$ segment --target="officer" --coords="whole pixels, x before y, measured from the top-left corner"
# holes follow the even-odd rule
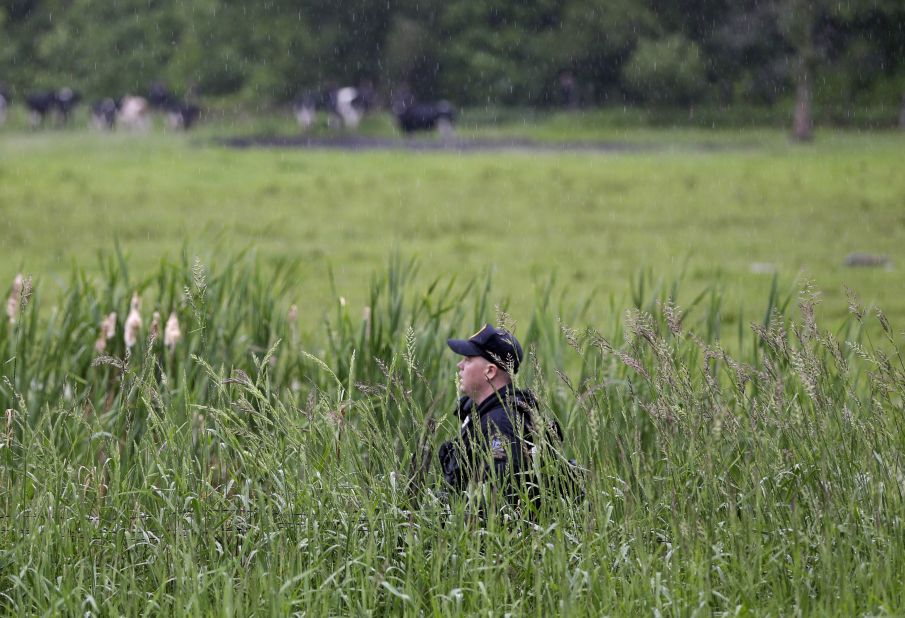
[[[523,359],[523,351],[517,339],[511,333],[488,324],[466,340],[450,338],[447,342],[452,351],[464,357],[458,364],[460,396],[456,411],[462,426],[459,439],[442,444],[438,453],[444,478],[449,485],[458,490],[464,489],[471,479],[481,483],[493,476],[498,480],[509,498],[515,498],[519,491],[518,483],[512,483],[513,478],[525,482],[530,466],[529,460],[531,416],[538,404],[530,391],[515,389],[512,383],[512,375],[516,374]]]

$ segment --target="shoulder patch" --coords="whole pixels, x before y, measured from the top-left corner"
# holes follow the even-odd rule
[[[506,455],[503,437],[499,434],[495,434],[492,438],[490,444],[491,452],[494,459],[505,459]]]

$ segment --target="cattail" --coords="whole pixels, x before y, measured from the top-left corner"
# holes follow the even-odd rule
[[[161,317],[159,311],[154,311],[152,315],[152,320],[149,331],[149,340],[152,346],[158,340],[160,333],[160,321]]]
[[[363,311],[364,333],[366,340],[370,340],[371,330],[371,306],[365,306]]]
[[[116,332],[117,312],[113,311],[107,317],[101,324],[102,331],[106,339],[110,339],[114,337]]]
[[[132,297],[130,310],[125,323],[125,327],[124,338],[126,346],[130,349],[136,345],[142,322],[139,311],[140,305],[140,298],[136,292]]]
[[[290,324],[294,324],[297,320],[298,316],[298,309],[296,304],[292,304],[289,309],[287,315],[287,319]]]
[[[24,278],[22,274],[17,274],[14,280],[7,304],[7,315],[11,324],[15,323],[20,307],[20,299],[25,283]]]
[[[100,353],[106,349],[106,342],[115,336],[116,329],[117,313],[112,311],[100,324],[100,332],[95,344],[96,351]]]
[[[174,349],[176,344],[181,338],[181,333],[177,316],[175,312],[171,312],[166,324],[164,334],[164,343],[172,352]]]

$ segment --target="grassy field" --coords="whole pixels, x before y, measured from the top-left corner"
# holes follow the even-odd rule
[[[493,136],[572,139],[576,135],[644,146],[606,154],[515,151],[477,154],[226,149],[212,138],[288,126],[285,119],[214,124],[193,135],[97,135],[78,130],[33,133],[7,128],[0,135],[0,282],[20,271],[33,274],[31,295],[14,299],[15,317],[0,334],[0,613],[86,615],[418,615],[893,616],[905,613],[905,551],[900,514],[905,506],[905,360],[902,355],[905,181],[899,171],[905,137],[895,134],[820,133],[814,145],[794,146],[772,132],[631,131],[610,125],[579,131],[586,119],[553,118],[536,127],[516,123],[493,129]],[[534,461],[545,496],[539,509],[503,501],[491,483],[473,484],[464,495],[449,495],[432,463],[437,445],[456,434],[454,360],[443,342],[488,321],[512,322],[532,354],[517,381],[539,394],[539,418],[558,417],[568,440]],[[557,493],[558,456],[574,457],[585,470],[583,501]],[[856,251],[889,256],[890,268],[845,268],[845,256]],[[123,330],[133,293],[139,293],[141,324],[133,345]],[[112,310],[120,316],[109,340],[98,326]],[[172,312],[182,337],[170,342],[162,332]],[[861,301],[845,298],[844,283],[858,291]],[[490,135],[476,124],[462,133]]]
[[[585,121],[554,118],[535,127],[513,123],[493,130],[495,135],[569,139],[581,128],[585,138],[654,145],[653,149],[612,153],[444,153],[233,150],[215,145],[210,139],[228,132],[260,132],[267,121],[221,121],[194,135],[102,135],[80,131],[30,133],[8,129],[0,135],[0,248],[6,257],[0,265],[0,280],[8,281],[21,269],[50,282],[74,264],[95,271],[97,250],[110,250],[117,239],[136,272],[145,272],[165,256],[176,257],[184,246],[191,255],[209,256],[218,251],[250,247],[268,259],[300,259],[303,267],[296,294],[306,316],[320,316],[331,296],[326,267],[333,267],[338,293],[359,305],[369,276],[394,251],[420,260],[424,282],[441,275],[493,272],[495,298],[511,300],[510,309],[520,319],[530,314],[535,287],[554,273],[574,299],[597,292],[592,318],[606,318],[609,296],[621,302],[644,270],[666,286],[681,279],[681,302],[690,302],[705,286],[718,286],[729,322],[761,317],[774,269],[784,290],[810,276],[826,296],[821,310],[834,321],[846,312],[842,286],[847,284],[894,316],[905,315],[905,290],[898,270],[905,259],[905,177],[900,172],[903,134],[819,133],[814,145],[792,146],[779,132],[636,131],[605,125],[594,131]],[[889,256],[893,269],[847,269],[842,261],[853,251]],[[378,135],[387,128],[377,119],[368,131]]]
[[[518,332],[534,354],[517,380],[537,392],[541,403],[534,422],[556,415],[564,425],[567,442],[534,462],[542,487],[541,509],[502,500],[492,483],[472,484],[463,495],[447,493],[433,463],[437,445],[456,434],[451,357],[443,342],[493,313],[480,287],[424,290],[398,262],[369,289],[373,311],[366,321],[340,307],[317,338],[305,338],[286,311],[296,274],[290,269],[267,275],[255,259],[239,257],[216,268],[188,261],[155,268],[142,297],[142,326],[131,348],[122,326],[131,295],[126,263],[107,261],[103,280],[68,279],[62,312],[42,312],[34,293],[0,332],[3,355],[0,407],[6,409],[0,446],[0,606],[5,614],[128,615],[454,615],[897,616],[905,610],[902,529],[905,372],[897,327],[855,305],[842,340],[813,322],[813,297],[744,334],[744,356],[732,358],[702,331],[689,331],[670,306],[651,314],[636,311],[598,331],[561,327],[545,296]],[[586,471],[583,501],[556,492],[560,456],[574,457]],[[183,337],[171,342],[149,327],[151,310],[174,311]],[[98,323],[112,308],[121,314],[111,338],[99,334]],[[866,335],[865,324],[877,325],[892,355]]]

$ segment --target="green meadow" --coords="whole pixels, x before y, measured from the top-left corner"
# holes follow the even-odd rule
[[[0,135],[0,282],[30,273],[31,283],[7,299],[0,348],[0,611],[7,615],[748,616],[897,616],[905,613],[902,511],[905,507],[905,361],[902,350],[905,177],[899,171],[905,135],[819,132],[814,144],[792,146],[778,131],[630,130],[605,118],[560,116],[487,128],[477,121],[460,127],[462,137],[557,141],[593,139],[622,145],[606,152],[444,152],[229,149],[216,140],[227,135],[289,131],[288,119],[219,120],[190,135],[29,131],[7,127]],[[540,499],[502,496],[498,477],[452,493],[435,466],[437,447],[458,432],[454,363],[445,338],[466,335],[487,320],[514,329],[529,353],[515,381],[538,394],[533,427],[558,419],[566,441],[538,435],[531,466]],[[886,257],[881,267],[846,267],[846,256],[856,252]],[[375,118],[365,134],[389,137],[387,122]]]
[[[252,249],[267,260],[298,259],[303,265],[296,292],[305,316],[320,317],[333,294],[328,273],[332,269],[337,293],[360,305],[369,277],[393,252],[419,260],[424,282],[439,276],[491,274],[497,298],[511,300],[511,311],[520,318],[529,315],[535,290],[553,275],[577,303],[593,294],[592,319],[607,317],[609,299],[627,300],[643,275],[650,285],[680,286],[679,302],[691,302],[705,287],[718,289],[727,322],[761,318],[774,273],[782,290],[794,290],[809,279],[824,293],[823,312],[837,322],[845,313],[845,284],[892,315],[905,315],[905,285],[898,271],[905,259],[905,175],[900,173],[905,136],[895,133],[819,132],[813,145],[792,145],[780,131],[629,130],[610,120],[555,116],[531,126],[514,121],[488,130],[477,122],[461,127],[460,135],[572,140],[575,136],[628,146],[616,151],[559,153],[522,150],[460,153],[226,148],[213,140],[226,134],[293,130],[287,120],[219,120],[196,134],[106,135],[79,130],[34,132],[8,129],[0,137],[1,280],[8,282],[17,271],[33,274],[52,289],[54,279],[74,266],[97,272],[96,253],[119,244],[136,273],[146,272],[164,258]],[[888,257],[888,268],[847,268],[845,256],[857,252]],[[373,119],[364,131],[381,136],[391,130],[384,119]]]

